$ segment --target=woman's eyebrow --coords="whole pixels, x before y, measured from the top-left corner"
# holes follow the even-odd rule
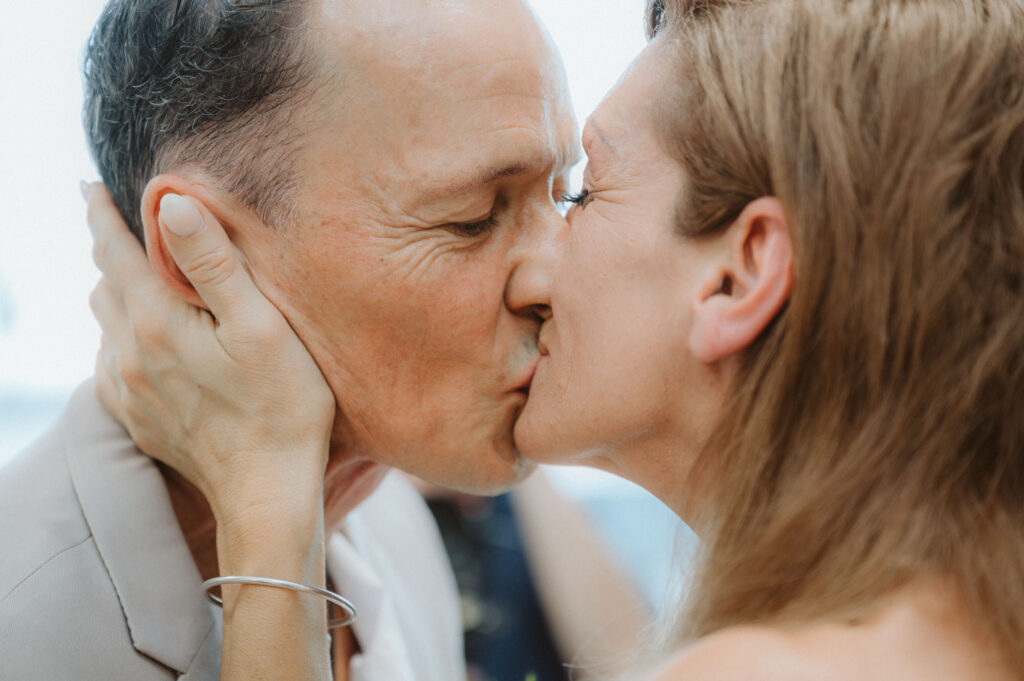
[[[582,141],[584,149],[589,156],[595,140],[599,141],[607,148],[611,151],[616,151],[615,145],[610,142],[607,137],[597,123],[596,124],[592,118],[587,120],[582,135]]]

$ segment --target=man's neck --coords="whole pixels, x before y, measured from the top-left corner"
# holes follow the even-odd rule
[[[171,504],[189,549],[204,581],[219,575],[216,542],[216,524],[211,508],[201,492],[176,471],[162,463],[156,462],[168,489]]]
[[[219,576],[216,540],[216,523],[210,506],[200,491],[176,471],[161,463],[156,462],[169,492],[171,504],[187,544],[203,580]],[[346,460],[342,457],[332,456],[328,463],[325,479],[325,527],[329,530],[333,528],[374,491],[389,469],[368,460]]]

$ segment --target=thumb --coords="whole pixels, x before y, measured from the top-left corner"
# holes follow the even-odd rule
[[[217,219],[197,200],[171,193],[163,196],[160,204],[159,219],[162,235],[169,251],[178,267],[216,318],[222,322],[252,318],[254,313],[263,312],[259,308],[269,303],[260,292],[243,266],[233,245]]]

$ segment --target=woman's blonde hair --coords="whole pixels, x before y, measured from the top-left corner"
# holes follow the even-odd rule
[[[1002,647],[1013,669],[1024,669],[1024,5],[1018,0],[666,0],[649,4],[651,34],[676,46],[678,81],[655,108],[665,139],[689,175],[679,203],[679,230],[695,238],[727,227],[749,201],[764,195],[778,196],[788,213],[795,253],[794,286],[788,305],[749,351],[723,419],[698,463],[699,479],[711,485],[714,511],[702,520],[707,542],[688,617],[689,635],[703,635],[739,623],[795,624],[863,614],[916,577],[934,574],[955,581],[975,618]]]

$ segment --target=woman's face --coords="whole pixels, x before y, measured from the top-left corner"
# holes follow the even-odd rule
[[[694,359],[688,349],[692,301],[705,259],[701,244],[681,238],[674,229],[676,207],[684,181],[683,169],[667,154],[656,132],[651,110],[672,74],[667,46],[653,41],[592,115],[582,134],[588,161],[579,203],[568,214],[569,227],[552,283],[551,302],[553,317],[540,331],[541,358],[526,405],[514,431],[517,443],[526,456],[545,463],[580,463],[610,470],[658,492],[658,478],[674,477],[684,470],[684,446],[701,438],[713,415],[706,396],[711,383],[707,368]]]

